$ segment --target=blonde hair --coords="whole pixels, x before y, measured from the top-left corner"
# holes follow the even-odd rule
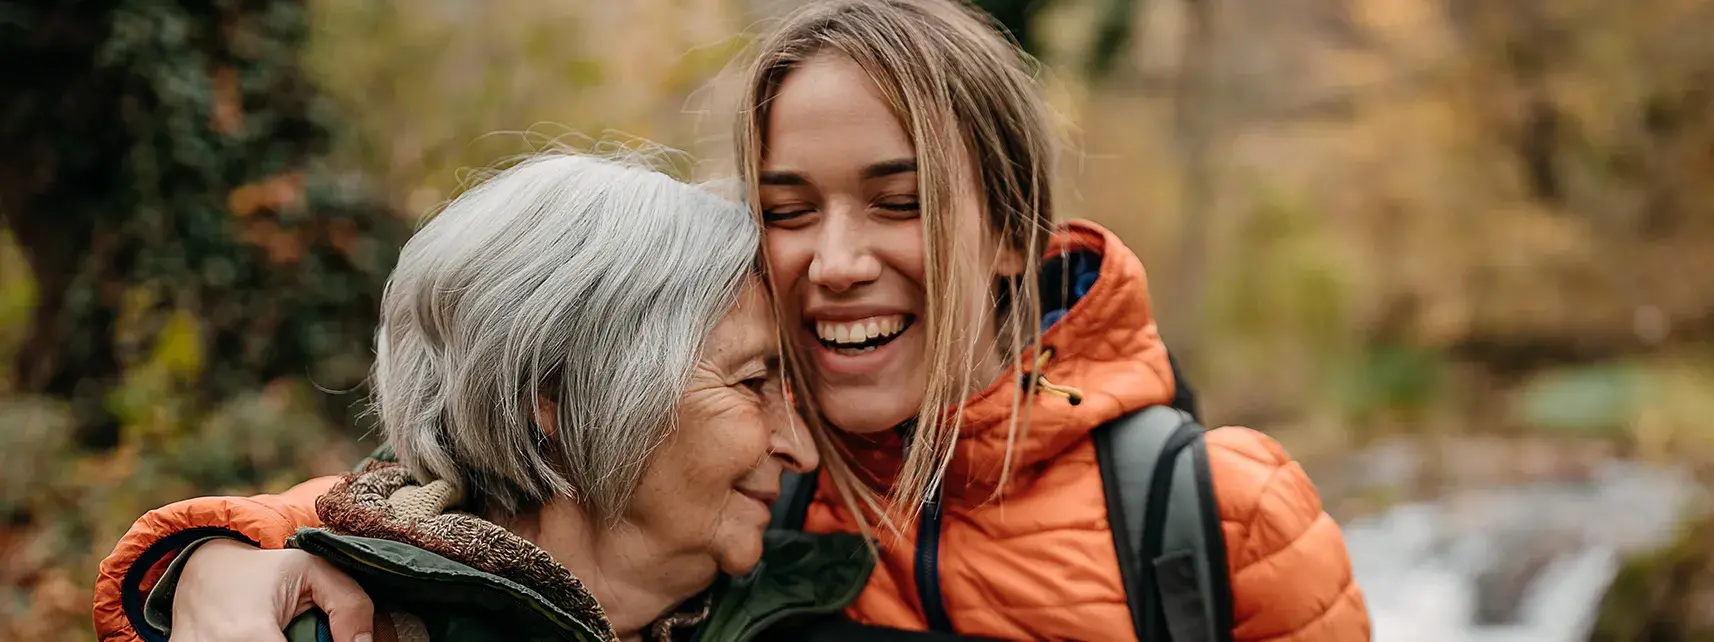
[[[871,517],[887,524],[912,521],[945,475],[961,428],[963,399],[975,391],[971,377],[980,348],[975,343],[980,323],[997,323],[1000,350],[1022,370],[1023,349],[1040,340],[1040,307],[1037,278],[1054,217],[1051,194],[1055,147],[1048,110],[1029,60],[984,13],[948,0],[837,0],[810,4],[792,13],[759,47],[747,75],[734,141],[739,171],[753,210],[760,210],[757,180],[763,158],[769,106],[785,77],[796,67],[822,54],[849,56],[876,83],[913,143],[917,160],[925,252],[926,283],[927,387],[905,457],[892,488],[890,509],[881,509],[876,492],[856,476],[844,446],[821,430],[813,430],[830,476],[842,498],[854,507],[865,534]],[[997,288],[986,287],[989,270],[960,259],[951,204],[962,198],[980,198],[988,233],[1023,260],[1022,277]],[[1010,471],[1011,446],[1026,427],[1034,387],[1015,386],[1002,484]],[[821,427],[820,412],[803,376],[794,376],[793,385],[810,421]],[[787,342],[787,362],[796,373],[809,372],[808,360]],[[960,193],[958,177],[972,169],[980,194]]]

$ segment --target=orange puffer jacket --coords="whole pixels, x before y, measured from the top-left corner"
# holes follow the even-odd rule
[[[919,564],[915,523],[898,538],[883,535],[882,557],[864,592],[847,612],[854,620],[875,625],[921,630],[929,625],[918,579],[933,567],[946,619],[957,633],[1004,639],[1135,640],[1090,431],[1130,411],[1171,401],[1175,381],[1153,319],[1143,266],[1115,235],[1091,223],[1071,222],[1054,239],[1048,255],[1087,251],[1101,256],[1095,284],[1041,338],[1050,355],[1039,373],[1057,385],[1081,389],[1084,400],[1074,407],[1062,397],[1037,394],[1028,428],[1013,445],[1013,465],[999,502],[990,500],[1000,480],[1019,372],[1010,372],[988,389],[966,400],[960,440],[942,488],[937,564]],[[1236,642],[1368,640],[1371,628],[1341,534],[1305,473],[1273,439],[1247,428],[1224,427],[1205,435],[1212,479],[1228,549]],[[903,438],[885,432],[877,437],[842,436],[860,467],[883,481],[898,467]],[[805,518],[806,531],[855,531],[857,524],[824,478]]]
[[[1134,640],[1090,434],[1094,428],[1129,411],[1170,401],[1174,384],[1165,349],[1156,333],[1142,265],[1114,235],[1093,224],[1073,221],[1055,238],[1050,253],[1088,251],[1100,255],[1099,275],[1093,286],[1042,338],[1052,353],[1040,373],[1056,383],[1081,389],[1084,401],[1074,408],[1058,397],[1040,395],[1030,425],[1014,446],[1012,472],[999,501],[992,501],[1005,453],[1012,394],[1004,388],[1020,380],[1016,371],[967,402],[961,439],[943,488],[937,573],[940,601],[953,628],[961,634],[1007,639]],[[1369,622],[1341,534],[1303,470],[1270,438],[1245,428],[1227,427],[1207,433],[1208,456],[1228,550],[1236,642],[1368,640]],[[176,549],[201,534],[223,529],[275,549],[300,526],[318,526],[312,501],[332,480],[313,479],[279,496],[198,498],[165,506],[140,518],[101,566],[94,599],[95,627],[103,642],[138,640],[127,613],[139,607],[142,595],[121,596],[121,579],[129,572],[141,573],[145,592]],[[921,631],[928,626],[917,578],[916,526],[912,525],[900,539],[886,537],[880,564],[848,614],[859,622]],[[859,466],[882,477],[895,468],[903,445],[891,434],[874,439],[845,436]],[[855,531],[855,523],[824,482],[804,526],[814,532]]]

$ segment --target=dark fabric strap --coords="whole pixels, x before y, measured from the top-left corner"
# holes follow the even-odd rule
[[[815,494],[819,475],[816,470],[806,474],[787,472],[782,475],[780,495],[771,508],[772,515],[769,530],[801,531],[806,518],[808,508]]]
[[[1114,433],[1118,427],[1109,425],[1097,430],[1093,435],[1099,473],[1102,479],[1110,533],[1113,540],[1120,572],[1122,586],[1127,587],[1125,596],[1133,630],[1139,634],[1139,640],[1148,641],[1140,636],[1144,629],[1142,615],[1145,609],[1139,600],[1141,596],[1138,592],[1129,588],[1137,585],[1142,581],[1137,575],[1139,571],[1140,546],[1133,546],[1133,542],[1141,541],[1130,534],[1136,530],[1125,517],[1128,513],[1124,503],[1128,494],[1123,492],[1124,485],[1118,476],[1119,467],[1115,459]],[[1118,421],[1128,421],[1128,417]]]
[[[1193,450],[1201,532],[1208,567],[1210,610],[1213,620],[1211,628],[1214,642],[1232,642],[1235,623],[1233,608],[1227,545],[1224,536],[1213,477],[1205,440]]]
[[[1201,422],[1198,395],[1184,374],[1179,363],[1173,353],[1168,351],[1169,368],[1174,379],[1174,396],[1170,405],[1174,408],[1182,411],[1188,414],[1192,421]]]
[[[1141,549],[1143,553],[1138,576],[1140,583],[1129,588],[1128,593],[1140,594],[1140,603],[1145,607],[1142,615],[1143,629],[1149,636],[1139,635],[1142,640],[1163,641],[1172,639],[1168,631],[1163,609],[1162,596],[1158,589],[1161,584],[1157,575],[1155,562],[1163,553],[1168,508],[1172,494],[1173,476],[1180,453],[1202,436],[1202,426],[1187,420],[1176,428],[1160,451],[1153,470],[1144,517]]]

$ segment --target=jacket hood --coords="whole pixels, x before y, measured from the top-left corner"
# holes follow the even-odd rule
[[[1170,402],[1175,387],[1170,364],[1153,315],[1146,274],[1138,257],[1113,233],[1087,220],[1067,222],[1051,239],[1043,266],[1043,335],[1039,345],[1029,347],[999,380],[963,401],[960,435],[944,486],[949,498],[976,492],[987,495],[1001,479],[1009,448],[1011,455],[1011,483],[1027,482],[1033,468],[1075,445],[1097,427],[1124,414],[1151,405]],[[855,463],[878,480],[888,480],[904,452],[905,440],[899,434],[855,435],[841,433]],[[1012,440],[1012,417],[1025,385],[1033,385],[1038,377],[1079,398],[1074,402],[1064,394],[1038,394],[1017,414],[1028,421],[1020,424]]]

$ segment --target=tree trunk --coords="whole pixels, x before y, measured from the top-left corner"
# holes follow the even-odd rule
[[[1174,273],[1176,282],[1169,290],[1175,292],[1163,328],[1172,335],[1169,345],[1190,364],[1198,363],[1202,340],[1201,331],[1208,265],[1210,230],[1217,206],[1216,193],[1218,170],[1213,148],[1216,144],[1218,123],[1216,13],[1215,0],[1185,0],[1187,30],[1182,39],[1178,88],[1175,95],[1176,145],[1182,168],[1182,185],[1180,202],[1181,232]]]

